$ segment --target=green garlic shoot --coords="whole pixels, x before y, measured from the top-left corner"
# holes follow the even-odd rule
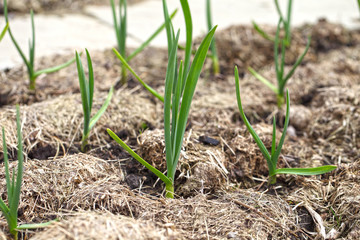
[[[289,123],[290,109],[290,100],[288,90],[286,93],[286,113],[284,127],[279,143],[276,146],[276,120],[274,115],[273,122],[273,131],[271,151],[270,154],[267,149],[255,131],[250,124],[243,110],[240,95],[239,76],[237,66],[234,72],[235,77],[236,93],[238,106],[240,113],[241,118],[260,149],[267,162],[269,170],[269,184],[276,184],[276,174],[285,174],[308,175],[317,175],[326,173],[336,169],[336,166],[330,165],[323,166],[319,167],[309,168],[283,168],[277,169],[277,164],[283,144],[285,139],[287,128]]]
[[[114,133],[109,129],[107,130],[110,136],[117,142],[134,158],[142,164],[157,176],[165,183],[166,189],[166,198],[174,198],[174,181],[176,169],[179,159],[188,117],[192,100],[198,79],[205,61],[207,54],[217,26],[214,27],[204,38],[195,54],[192,64],[190,64],[190,60],[192,43],[192,22],[190,9],[187,0],[180,0],[184,15],[186,26],[186,49],[185,62],[181,61],[178,68],[177,59],[177,55],[179,32],[175,35],[172,23],[170,18],[165,0],[163,0],[163,6],[168,42],[168,56],[169,56],[165,81],[164,112],[164,124],[167,176],[144,160],[132,150]]]
[[[285,44],[285,40],[281,40],[279,36],[280,28],[282,21],[280,18],[278,25],[274,45],[274,57],[276,74],[277,82],[277,87],[268,80],[255,71],[252,67],[247,67],[251,74],[263,83],[273,91],[277,96],[277,104],[280,109],[284,103],[284,91],[287,81],[291,78],[294,73],[296,69],[301,63],[308,50],[310,46],[311,38],[309,37],[306,47],[304,51],[301,56],[297,59],[295,63],[286,75],[284,71],[285,63],[285,55],[286,51]],[[278,48],[281,44],[281,53],[280,64],[279,61],[279,53]]]
[[[35,62],[34,64],[35,56],[35,32],[34,15],[32,9],[30,12],[31,20],[32,34],[32,38],[29,42],[29,59],[27,59],[24,53],[15,39],[10,27],[8,29],[9,34],[12,41],[21,57],[27,68],[29,79],[29,89],[34,91],[36,87],[35,82],[37,78],[38,77],[43,74],[46,74],[55,72],[67,67],[68,66],[75,62],[75,59],[70,60],[67,62],[58,66],[53,67],[41,70],[35,71]],[[6,21],[7,23],[8,21],[7,0],[4,0],[4,14]]]
[[[119,15],[116,14],[116,9],[114,0],[110,0],[111,7],[112,11],[114,26],[116,37],[118,50],[122,56],[124,56],[128,62],[132,59],[139,53],[147,46],[148,46],[153,39],[165,28],[165,24],[163,24],[159,27],[156,30],[152,35],[135,50],[128,56],[126,58],[126,49],[127,27],[127,0],[119,0],[119,10],[118,8]],[[122,64],[121,79],[121,83],[124,84],[127,82],[127,74],[126,67]],[[172,13],[171,18],[175,16],[177,9]]]
[[[76,61],[79,81],[84,117],[84,126],[82,138],[81,142],[81,151],[84,152],[86,151],[86,147],[88,143],[88,139],[90,131],[95,124],[105,112],[111,100],[113,93],[113,87],[110,88],[109,92],[105,101],[102,106],[95,115],[91,118],[92,104],[93,106],[94,83],[94,77],[91,57],[87,49],[85,49],[86,51],[89,78],[86,80],[85,74],[81,60],[79,55],[76,51]]]
[[[33,229],[45,227],[50,225],[53,221],[48,222],[44,223],[34,224],[27,224],[19,225],[17,220],[18,216],[18,211],[20,199],[21,189],[23,174],[23,162],[24,160],[21,127],[20,118],[20,112],[18,104],[16,107],[16,121],[17,127],[18,149],[17,154],[18,160],[18,164],[16,174],[14,168],[12,172],[12,176],[10,176],[10,172],[9,167],[7,146],[5,136],[5,131],[2,126],[2,137],[4,161],[5,168],[6,188],[8,197],[8,206],[0,197],[0,209],[8,224],[9,231],[13,235],[15,240],[19,239],[18,238],[18,230]]]
[[[215,74],[219,74],[220,72],[220,68],[218,56],[217,51],[216,43],[215,38],[214,38],[211,43],[210,48],[212,54],[211,58],[213,63],[213,73]],[[212,21],[211,2],[210,0],[206,0],[206,13],[207,19],[208,31],[210,31],[211,30],[213,26]]]
[[[283,20],[284,24],[285,36],[284,43],[286,47],[289,47],[291,43],[291,24],[292,4],[292,0],[288,0],[287,16],[285,19],[284,15],[283,15],[279,5],[278,0],[274,0],[276,8],[276,10],[280,18]],[[264,38],[270,41],[275,42],[275,39],[267,34],[264,30],[260,28],[260,27],[256,22],[252,21],[253,26],[256,31]]]

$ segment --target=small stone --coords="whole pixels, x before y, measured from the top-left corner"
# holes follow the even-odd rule
[[[207,145],[211,145],[216,146],[220,143],[220,141],[210,137],[204,135],[199,137],[199,141]]]
[[[237,232],[229,232],[227,235],[227,239],[233,239],[237,237]]]

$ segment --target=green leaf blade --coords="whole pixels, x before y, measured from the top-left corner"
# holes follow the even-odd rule
[[[88,82],[88,100],[89,104],[90,112],[91,113],[93,101],[94,87],[94,76],[92,62],[90,55],[87,49],[85,49],[87,58],[88,68],[89,81]]]
[[[1,41],[5,35],[7,30],[8,30],[9,24],[8,22],[7,22],[4,28],[0,34],[0,43]]]
[[[23,162],[24,158],[23,151],[22,136],[21,129],[20,114],[20,110],[18,104],[16,107],[16,122],[17,128],[18,148],[18,152],[17,150],[18,158],[18,164],[17,168],[16,181],[14,185],[14,190],[13,190],[11,202],[9,202],[10,216],[12,222],[11,226],[10,231],[12,231],[11,227],[12,228],[17,225],[18,210],[20,199],[21,190],[23,173]]]
[[[114,48],[113,47],[113,51],[117,57],[121,62],[133,75],[150,93],[161,101],[164,102],[164,97],[159,94],[159,93],[144,82],[135,72],[130,66],[122,55]]]
[[[278,91],[277,87],[254,70],[253,68],[249,67],[248,66],[248,71],[256,78],[268,87],[275,93],[276,93],[277,95]]]
[[[102,106],[101,107],[95,115],[91,118],[89,126],[89,130],[91,130],[96,123],[104,113],[108,107],[111,101],[113,94],[114,89],[115,88],[111,87],[108,94],[106,99]]]
[[[43,74],[47,74],[51,73],[56,72],[69,66],[75,62],[76,60],[76,58],[73,58],[68,61],[62,64],[52,67],[36,71],[34,74],[35,79],[36,78],[41,75]],[[82,53],[78,54],[81,55],[81,54]]]
[[[178,147],[175,149],[174,158],[174,165],[176,166],[178,161],[185,131],[188,117],[192,100],[195,90],[197,83],[199,77],[206,58],[207,53],[213,37],[215,33],[217,26],[215,26],[205,37],[202,41],[196,53],[192,64],[189,72],[185,81],[184,87],[184,91],[181,104],[176,132],[174,145]]]
[[[192,48],[192,39],[193,29],[192,18],[190,8],[188,2],[188,0],[180,0],[180,1],[182,8],[185,21],[186,31],[186,35],[185,54],[183,75],[183,79],[187,79],[188,72],[190,67],[191,54]],[[185,85],[182,86],[182,92],[185,86]],[[211,32],[211,31],[212,30],[208,31]],[[185,81],[184,84],[186,84]]]
[[[144,160],[138,155],[129,147],[112,131],[109,129],[107,129],[108,134],[123,148],[136,160],[147,168],[157,176],[167,185],[169,184],[173,184],[173,181],[166,176],[161,172],[148,163]]]
[[[327,173],[336,169],[338,167],[334,165],[328,165],[324,166],[311,168],[281,168],[276,170],[275,173],[276,174],[286,174],[305,175],[318,175],[322,174]]]
[[[76,61],[78,74],[80,89],[81,96],[83,109],[84,117],[84,127],[83,136],[87,136],[89,132],[90,116],[90,108],[88,100],[89,99],[88,94],[87,86],[84,69],[80,58],[80,56],[76,51]]]
[[[164,108],[164,126],[166,154],[166,158],[168,173],[172,173],[174,168],[177,166],[173,164],[174,160],[174,151],[172,142],[172,138],[171,134],[172,130],[175,126],[171,126],[171,103],[172,99],[173,85],[176,84],[176,80],[177,54],[177,44],[179,39],[179,35],[180,29],[177,33],[176,38],[172,43],[172,47],[169,58],[168,63],[166,75],[165,85]],[[176,124],[176,119],[172,119],[173,120]],[[167,175],[171,178],[172,178],[172,175]],[[174,106],[175,108],[178,106]]]
[[[135,50],[126,58],[127,63],[128,62],[132,59],[138,54],[142,51],[143,51],[143,49],[149,45],[151,41],[163,31],[165,27],[165,23],[163,23],[154,33]],[[176,14],[178,10],[176,9],[175,9],[170,16],[170,19],[174,19],[173,18]]]
[[[271,157],[265,146],[255,131],[252,127],[245,114],[243,109],[241,100],[240,91],[239,75],[237,66],[235,66],[234,74],[235,76],[236,93],[238,106],[240,114],[241,117],[248,130],[254,139],[260,149],[260,150],[267,161],[269,168],[270,169],[272,165],[271,158]]]

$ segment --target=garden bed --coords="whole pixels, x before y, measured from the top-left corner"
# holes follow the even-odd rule
[[[284,113],[278,112],[275,95],[247,72],[247,66],[252,66],[269,79],[275,79],[273,60],[273,44],[260,36],[249,26],[233,26],[216,34],[222,74],[211,75],[211,61],[207,61],[197,87],[191,109],[182,152],[176,174],[175,199],[163,199],[164,186],[155,176],[133,159],[107,135],[106,129],[110,128],[129,144],[141,156],[162,171],[166,170],[164,150],[163,115],[163,104],[150,94],[131,76],[127,85],[120,85],[120,63],[110,50],[92,53],[95,78],[94,112],[99,109],[110,87],[115,84],[115,92],[108,109],[95,126],[89,139],[90,149],[85,155],[79,151],[82,129],[83,116],[76,69],[76,65],[38,79],[36,92],[28,90],[26,67],[3,70],[0,75],[0,123],[5,127],[10,159],[16,159],[15,104],[20,102],[25,159],[19,218],[20,223],[39,222],[59,218],[59,222],[46,229],[22,232],[23,239],[65,239],[101,239],[337,239],[360,239],[360,233],[360,63],[360,32],[349,31],[338,25],[321,21],[313,26],[304,26],[293,30],[293,44],[286,59],[287,64],[292,64],[305,47],[307,34],[312,34],[312,47],[288,84],[291,100],[290,125],[278,167],[314,167],[333,164],[339,168],[327,174],[311,177],[279,175],[277,185],[267,186],[268,171],[266,161],[241,120],[236,102],[233,66],[239,65],[241,92],[245,111],[254,128],[267,147],[271,147],[272,115],[278,114],[278,130],[283,128]],[[167,49],[148,48],[131,61],[131,65],[150,86],[163,93],[167,58]],[[36,60],[39,68],[54,66],[71,56],[55,56]],[[0,222],[4,240],[7,235],[7,222],[2,218]],[[3,166],[0,173],[1,187],[6,189]],[[276,28],[266,27],[266,31],[274,35]]]

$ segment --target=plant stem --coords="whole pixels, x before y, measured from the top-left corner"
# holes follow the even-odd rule
[[[174,196],[174,187],[173,183],[169,184],[166,184],[166,193],[165,197],[168,198],[172,198],[173,200]]]
[[[275,175],[269,176],[269,180],[268,183],[271,184],[271,185],[276,183],[276,173]]]
[[[212,58],[213,66],[213,72],[215,75],[220,73],[220,69],[219,62],[218,58],[216,44],[215,39],[214,37],[211,43],[210,48],[210,49],[213,56]],[[210,0],[207,0],[206,3],[206,7],[208,31],[210,31],[211,30],[213,26],[212,23],[211,4]]]
[[[35,81],[36,79],[32,76],[30,76],[30,80],[29,89],[31,90],[35,90],[36,89],[36,85]]]
[[[83,138],[82,140],[81,149],[80,149],[82,153],[85,153],[86,151],[85,152],[86,148],[86,147],[88,143],[87,138],[85,139]]]
[[[122,86],[123,85],[127,83],[127,77],[128,75],[126,66],[123,64],[121,66],[121,78],[120,82]]]
[[[277,96],[277,105],[280,110],[282,106],[283,106],[284,102],[284,93],[282,92],[283,93],[278,93]]]

